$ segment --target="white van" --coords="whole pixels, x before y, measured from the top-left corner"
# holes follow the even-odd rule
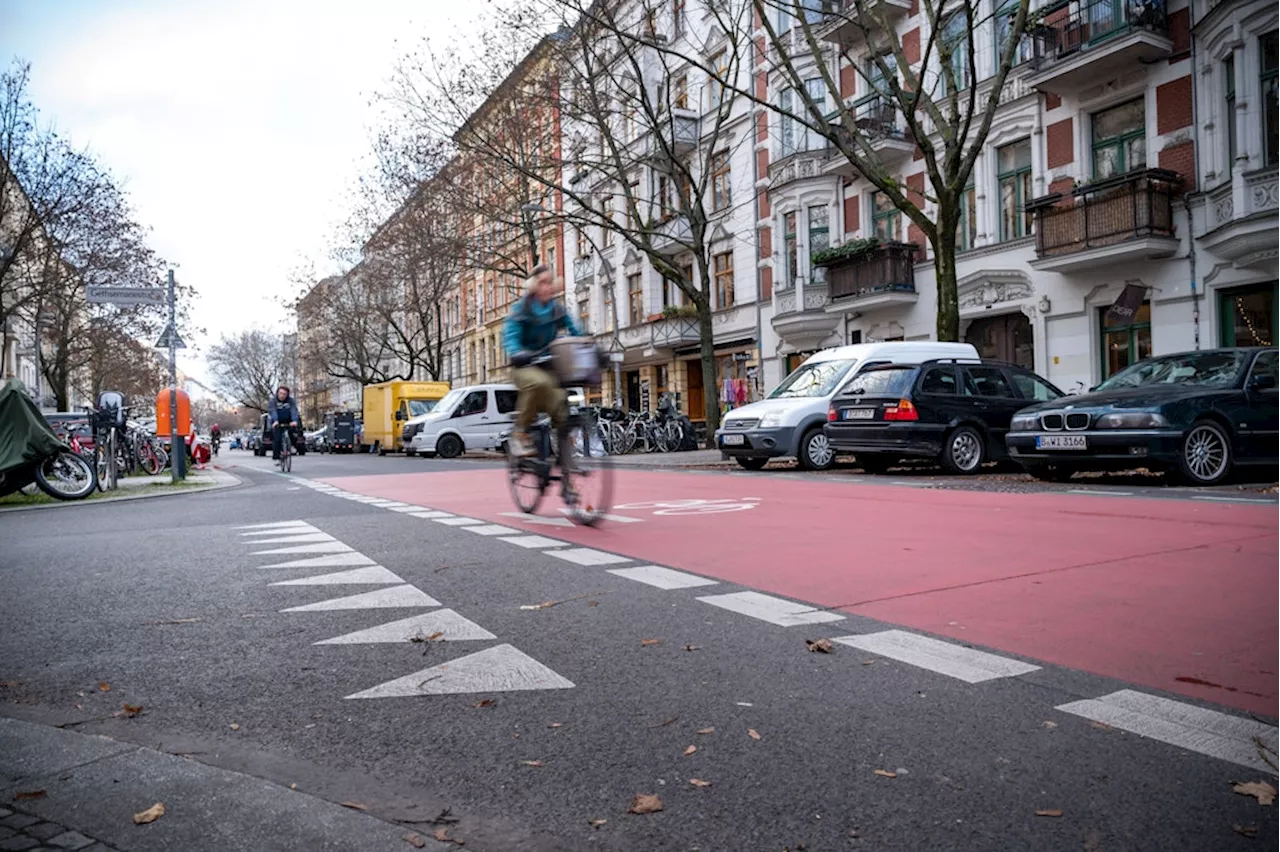
[[[413,418],[406,423],[402,435],[402,441],[407,455],[425,454],[453,459],[468,450],[490,450],[499,448],[500,436],[513,427],[518,397],[516,386],[508,384],[487,384],[452,389],[441,399],[429,413]]]
[[[828,349],[814,354],[784,379],[764,400],[730,410],[716,434],[716,447],[747,470],[760,470],[771,458],[796,457],[803,469],[818,470],[830,468],[836,459],[823,430],[830,401],[855,373],[867,365],[877,363],[918,364],[934,358],[978,358],[977,350],[971,344],[922,341],[855,344]]]

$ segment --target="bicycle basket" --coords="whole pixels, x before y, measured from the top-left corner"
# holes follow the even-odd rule
[[[585,337],[564,337],[551,342],[549,349],[552,359],[551,365],[562,386],[597,385],[601,382],[600,360],[597,348],[593,339]]]

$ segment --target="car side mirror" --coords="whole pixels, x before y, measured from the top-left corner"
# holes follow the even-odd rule
[[[406,412],[402,411],[396,411],[394,419],[398,421],[406,420],[407,416]]]
[[[1250,382],[1250,389],[1259,391],[1275,389],[1277,385],[1276,377],[1272,375],[1259,373],[1252,376]]]

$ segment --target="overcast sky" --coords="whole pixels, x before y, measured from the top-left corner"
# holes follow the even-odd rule
[[[279,301],[293,292],[287,276],[306,257],[322,263],[378,117],[371,98],[389,76],[396,58],[425,38],[446,40],[465,27],[481,0],[133,0],[0,0],[0,56],[6,64],[16,56],[32,62],[31,96],[37,107],[78,145],[88,145],[126,184],[141,222],[153,229],[152,247],[176,266],[179,278],[201,291],[196,320],[209,331],[199,346],[253,324],[284,329],[287,316]],[[184,368],[202,378],[202,359],[190,349],[182,360]]]

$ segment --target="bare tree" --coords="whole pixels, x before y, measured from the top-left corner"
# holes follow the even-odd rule
[[[81,389],[94,400],[104,390],[115,390],[140,403],[144,409],[167,384],[167,370],[154,349],[112,324],[91,322],[82,333],[89,352],[89,360],[83,373],[88,383]]]
[[[212,370],[212,384],[215,389],[246,408],[266,413],[270,399],[286,373],[284,344],[280,335],[259,329],[252,329],[229,336],[224,335],[219,342],[210,348],[207,358]]]

